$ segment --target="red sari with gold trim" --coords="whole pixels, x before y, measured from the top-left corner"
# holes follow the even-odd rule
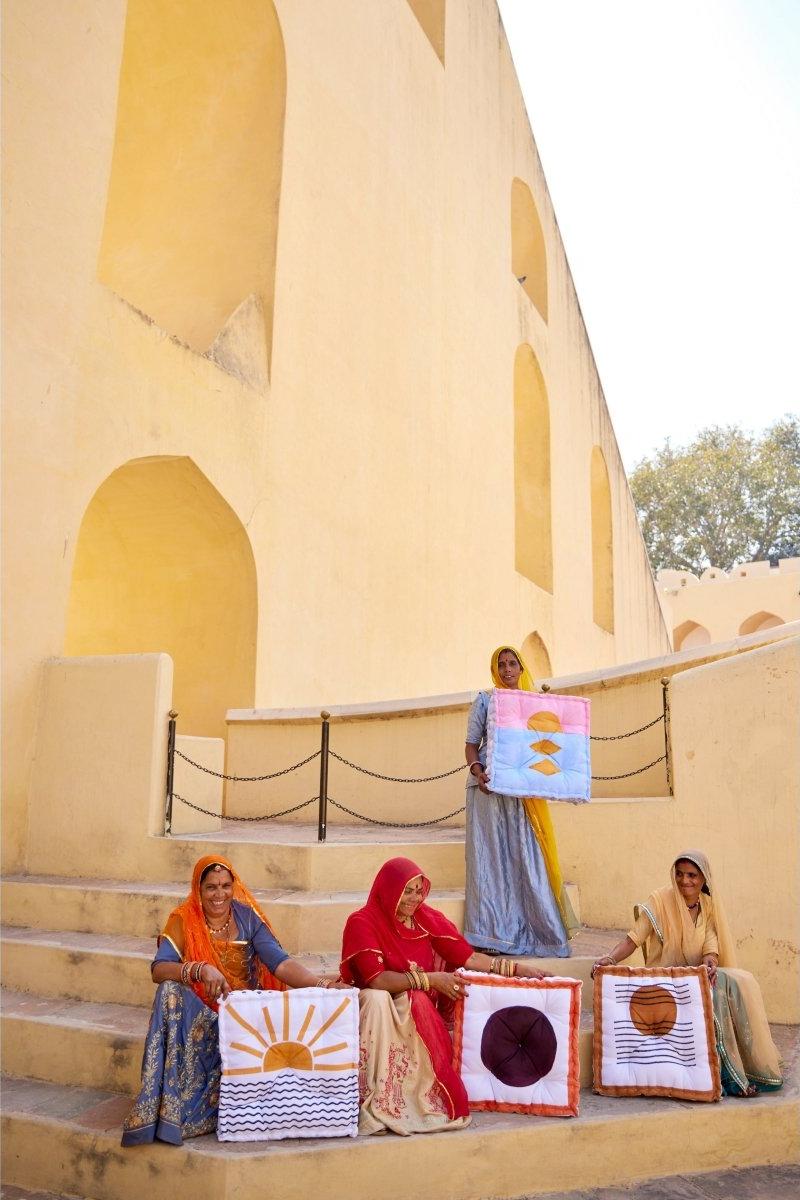
[[[430,892],[430,881],[416,864],[405,858],[395,858],[385,863],[374,880],[366,905],[348,917],[344,930],[341,975],[344,981],[362,989],[384,970],[403,972],[414,966],[426,971],[453,970],[465,964],[474,948],[461,936],[453,923],[440,912],[423,902],[415,912],[413,928],[407,926],[396,917],[397,906],[409,881],[419,876],[423,878],[425,899]],[[469,1106],[464,1085],[452,1065],[452,1044],[445,1020],[450,1014],[452,1005],[437,993],[427,993],[415,989],[409,992],[412,1016],[418,1033],[428,1052],[436,1079],[446,1100],[451,1120],[468,1116]]]

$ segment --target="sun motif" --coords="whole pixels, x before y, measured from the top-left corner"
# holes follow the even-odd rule
[[[268,1006],[261,1007],[265,1032],[260,1031],[240,1014],[232,1003],[227,1003],[226,1010],[257,1042],[257,1046],[231,1041],[229,1047],[252,1056],[261,1061],[255,1066],[230,1068],[224,1071],[225,1075],[244,1075],[270,1073],[285,1068],[312,1071],[338,1071],[353,1070],[358,1064],[354,1062],[319,1062],[321,1058],[346,1051],[348,1047],[346,1041],[315,1048],[316,1043],[351,1003],[351,997],[346,997],[333,1013],[311,1034],[311,1027],[317,1005],[309,1003],[299,1028],[293,1037],[291,1030],[289,992],[282,992],[282,1022],[281,1037],[277,1035],[272,1015]]]

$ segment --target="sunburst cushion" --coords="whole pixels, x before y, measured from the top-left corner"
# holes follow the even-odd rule
[[[718,1101],[721,1094],[719,1063],[715,1047],[712,1000],[706,967],[638,968],[617,966],[601,968],[595,973],[593,1062],[594,1090],[600,1094],[618,1096],[653,1095],[700,1101]]]
[[[589,701],[581,697],[534,693],[520,690],[495,688],[490,696],[487,725],[487,770],[492,790],[498,794],[523,797],[531,796],[580,803],[588,802],[591,792],[591,775],[589,741]]]
[[[217,1136],[224,1141],[249,1141],[304,1137],[357,1136],[359,1099],[358,1087],[359,1023],[358,990],[305,988],[286,991],[234,991],[219,1006],[219,1038],[222,1067]]]
[[[472,1109],[515,1112],[551,1116],[578,1116],[579,1080],[578,1038],[580,1015],[580,981],[566,978],[530,979],[507,979],[479,972],[460,972],[469,983],[468,997],[457,1005],[454,1044],[455,1065],[464,1082]]]

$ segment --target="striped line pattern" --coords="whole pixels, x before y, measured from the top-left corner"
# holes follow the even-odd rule
[[[222,1077],[217,1135],[222,1141],[246,1141],[296,1138],[353,1136],[357,1134],[359,1106],[358,1075],[356,1070],[327,1075],[289,1070],[283,1070],[256,1081]]]

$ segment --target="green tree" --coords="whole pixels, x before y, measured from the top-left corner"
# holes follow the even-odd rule
[[[750,436],[736,426],[705,428],[688,447],[674,448],[668,439],[662,447],[638,463],[629,479],[652,569],[675,568],[699,573],[711,564],[727,571],[736,563],[800,555],[800,418],[788,415],[774,423],[759,437]]]

